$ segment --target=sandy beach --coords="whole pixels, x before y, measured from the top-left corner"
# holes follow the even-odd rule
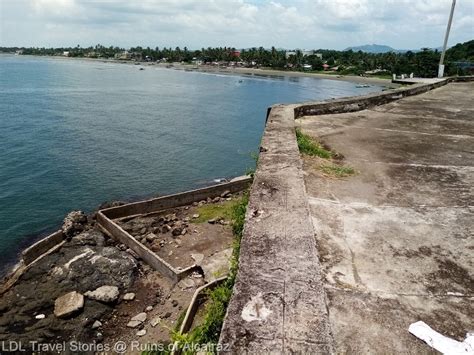
[[[310,77],[314,78],[344,81],[355,82],[367,84],[375,84],[396,87],[400,86],[397,84],[393,84],[390,79],[386,79],[370,77],[364,77],[348,75],[342,75],[328,74],[305,72],[289,71],[269,69],[251,68],[240,68],[218,67],[206,65],[202,65],[198,66],[185,64],[175,63],[169,64],[161,63],[157,66],[164,67],[174,66],[169,69],[188,70],[213,73],[247,75],[258,75],[279,76],[302,77]]]

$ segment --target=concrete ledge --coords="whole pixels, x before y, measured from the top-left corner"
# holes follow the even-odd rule
[[[294,122],[295,106],[273,106],[268,116],[255,178],[250,193],[240,253],[239,268],[233,295],[229,304],[219,343],[232,353],[281,353],[294,352],[331,353],[334,349],[330,328],[312,222],[310,217],[303,176],[302,164],[296,142]]]
[[[60,243],[64,240],[64,236],[61,230],[59,230],[40,240],[29,247],[22,252],[22,258],[23,262],[27,265],[35,260],[43,254]]]
[[[438,82],[426,84],[415,84],[407,88],[389,90],[381,93],[377,93],[361,96],[350,97],[334,100],[329,100],[311,103],[311,102],[299,104],[295,108],[295,119],[305,116],[330,114],[359,111],[371,107],[388,103],[409,96],[417,95],[431,90],[438,87],[445,85],[454,79],[446,79]]]
[[[112,220],[127,217],[148,214],[183,206],[209,198],[220,196],[223,192],[228,191],[232,193],[239,192],[249,187],[252,181],[252,177],[242,177],[233,180],[230,182],[181,193],[124,205],[101,210],[97,214],[97,220],[100,227],[105,233],[114,238],[132,250],[149,265],[159,272],[167,277],[174,282],[177,282],[195,271],[202,271],[200,267],[196,265],[191,266],[185,269],[179,270],[175,268],[133,237]]]
[[[295,112],[295,119],[305,116],[330,114],[359,111],[371,107],[388,103],[409,96],[417,95],[445,85],[451,82],[459,82],[474,81],[474,76],[462,76],[460,77],[451,77],[435,82],[423,84],[416,84],[409,82],[410,86],[406,88],[390,90],[380,93],[374,93],[369,95],[348,97],[340,99],[304,103],[297,105],[293,105]]]

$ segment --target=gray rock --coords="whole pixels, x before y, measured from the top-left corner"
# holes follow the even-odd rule
[[[173,307],[179,306],[177,305],[179,304],[177,300],[172,300],[171,303]]]
[[[220,202],[221,197],[220,199],[220,197],[215,197],[212,201],[213,203],[217,203]]]
[[[129,292],[131,293],[127,293],[123,296],[123,300],[126,301],[130,301],[134,300],[136,295],[134,294],[136,293]]]
[[[182,234],[183,230],[183,228],[179,227],[177,227],[172,230],[172,235],[174,236],[178,236]]]
[[[86,247],[79,249],[77,247],[71,248],[66,245],[61,249],[72,253],[68,262],[61,266],[66,271],[64,275],[65,279],[61,281],[62,284],[69,285],[69,289],[75,289],[82,292],[93,290],[104,285],[115,285],[122,289],[129,288],[135,276],[134,276],[137,265],[136,260],[127,253],[119,250],[115,247],[92,248]]]
[[[130,328],[135,328],[142,324],[143,322],[138,321],[134,321],[132,320],[128,322],[126,326]]]
[[[135,316],[131,318],[131,321],[138,321],[142,322],[142,323],[146,321],[147,317],[147,313],[143,312],[140,313]]]
[[[35,316],[35,319],[40,320],[45,318],[46,317],[45,314],[39,314]]]
[[[87,222],[87,216],[81,211],[73,211],[68,213],[64,220],[63,224],[61,228],[64,235],[68,238],[80,233],[84,230],[84,226]]]
[[[112,303],[116,301],[118,299],[119,295],[119,290],[117,286],[102,286],[93,291],[89,291],[84,294],[87,297],[94,300],[106,303]]]
[[[217,219],[215,218],[208,220],[208,223],[211,224],[215,224],[217,221]]]
[[[146,335],[147,332],[146,329],[143,329],[139,330],[136,334],[136,335],[141,337],[142,336]]]
[[[164,318],[166,319],[167,318],[171,317],[172,313],[170,312],[166,312],[163,317]]]
[[[153,307],[151,306],[147,306],[145,310],[147,312],[149,312],[153,310]]]
[[[199,218],[200,215],[198,214],[193,214],[192,218],[195,219]]]
[[[66,318],[72,316],[82,310],[84,306],[84,299],[83,295],[75,291],[63,295],[55,300],[54,315],[59,318]]]
[[[75,235],[73,239],[69,242],[69,246],[84,246],[88,245],[93,246],[105,246],[105,238],[103,234],[97,230],[88,230],[76,235]]]
[[[158,316],[154,317],[150,322],[150,325],[153,327],[155,327],[160,324],[161,320],[162,319]]]
[[[151,243],[152,242],[158,237],[154,234],[152,233],[148,233],[150,234],[146,235],[146,240]]]
[[[102,323],[100,321],[96,320],[93,324],[91,328],[93,329],[97,329],[101,327],[102,325]]]

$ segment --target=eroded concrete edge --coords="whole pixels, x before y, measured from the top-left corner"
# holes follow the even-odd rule
[[[229,305],[220,338],[220,344],[230,353],[263,352],[285,353],[289,352],[332,353],[334,349],[321,275],[312,222],[310,217],[303,176],[303,171],[295,136],[294,105],[274,106],[269,113],[261,147],[261,151],[254,181],[252,185],[241,246],[240,265],[232,299]]]

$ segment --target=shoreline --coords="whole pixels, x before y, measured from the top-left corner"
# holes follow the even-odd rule
[[[355,83],[381,85],[382,86],[395,88],[402,85],[393,83],[390,79],[386,79],[371,77],[364,77],[352,75],[346,75],[328,74],[309,72],[290,71],[267,68],[241,68],[219,67],[208,65],[200,65],[176,63],[137,62],[124,60],[75,57],[47,56],[29,55],[23,55],[23,57],[45,58],[61,60],[80,60],[94,62],[135,65],[148,66],[154,66],[166,69],[210,73],[236,75],[254,75],[275,76],[298,77],[303,77],[351,82]],[[1,53],[3,54],[14,55],[9,53]]]
[[[325,74],[278,70],[268,69],[246,68],[226,68],[207,65],[202,65],[198,66],[190,64],[172,63],[137,62],[112,59],[70,57],[52,56],[24,55],[18,57],[33,58],[44,58],[63,61],[69,60],[91,62],[97,62],[107,64],[122,64],[143,67],[155,67],[165,69],[227,75],[251,75],[274,76],[299,77],[305,77],[352,82],[369,83],[384,86],[399,87],[399,84],[393,84],[387,79],[359,77],[355,76],[338,76],[329,74]],[[16,269],[21,259],[22,252],[35,243],[56,230],[60,226],[57,224],[52,224],[36,232],[31,232],[28,239],[25,239],[3,265],[0,265],[0,279],[5,279]],[[129,202],[137,201],[143,198],[155,196],[151,195],[140,196],[140,198],[123,198],[122,201]],[[14,55],[9,53],[0,53],[0,55],[10,56],[14,57]],[[99,208],[100,204],[94,208],[87,211],[92,212]],[[105,203],[104,200],[101,204]]]
[[[290,71],[279,70],[264,68],[265,69],[255,68],[220,68],[206,65],[202,65],[197,67],[192,65],[177,63],[179,64],[171,64],[174,66],[168,69],[183,70],[188,70],[198,72],[226,74],[249,75],[279,76],[294,77],[306,77],[318,79],[324,79],[342,81],[358,83],[373,84],[384,86],[390,86],[397,87],[401,85],[392,83],[390,79],[375,78],[346,75],[327,74],[306,72]],[[160,67],[165,67],[165,64],[159,63],[161,64],[154,64]],[[142,63],[146,65],[148,63]]]

